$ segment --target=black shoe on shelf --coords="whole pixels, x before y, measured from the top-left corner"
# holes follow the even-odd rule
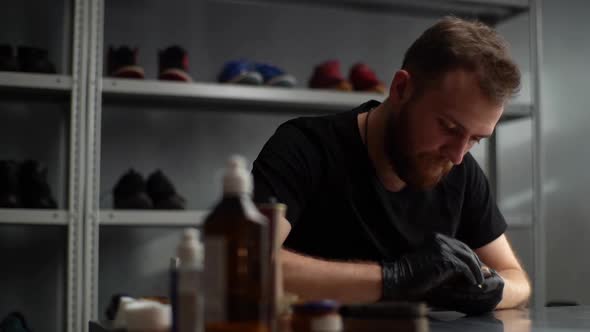
[[[32,331],[29,327],[27,323],[23,314],[19,312],[12,312],[5,317],[0,323],[0,332],[30,332]]]
[[[186,209],[186,202],[184,198],[178,195],[171,181],[165,176],[161,170],[157,170],[149,176],[147,183],[147,191],[153,202],[155,209]]]
[[[136,48],[132,49],[127,46],[122,46],[118,48],[114,48],[111,46],[108,51],[107,60],[108,76],[121,78],[142,79],[145,77],[144,69],[138,65],[138,49]]]
[[[53,209],[57,208],[56,202],[52,195],[50,187],[47,180],[47,168],[37,161],[31,160],[26,160],[20,165],[19,172],[20,195],[23,208],[42,209]]]
[[[114,198],[114,209],[151,209],[153,205],[152,201],[146,192],[146,184],[141,174],[132,169],[131,169],[121,177],[115,186],[113,194]]]
[[[21,201],[19,193],[18,167],[18,163],[14,161],[6,161],[2,160],[4,161],[0,161],[0,208],[17,208],[21,207]]]
[[[159,67],[159,80],[165,80],[190,82],[193,80],[188,73],[188,56],[185,50],[178,46],[171,46],[158,53]]]
[[[54,64],[49,61],[48,54],[48,50],[34,47],[23,46],[19,46],[17,55],[19,66],[20,71],[24,72],[39,73],[47,73],[52,74],[56,73],[56,69]]]
[[[18,65],[17,60],[14,54],[12,46],[7,44],[0,44],[0,71],[14,71],[14,72],[18,71]]]

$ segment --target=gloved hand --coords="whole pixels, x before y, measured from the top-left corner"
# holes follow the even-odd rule
[[[476,254],[466,244],[442,234],[435,234],[432,240],[418,251],[408,254],[393,262],[382,262],[383,290],[383,300],[422,300],[428,292],[442,284],[450,278],[463,277],[474,287],[482,283],[484,279],[481,269],[482,265]]]
[[[429,305],[439,308],[462,312],[468,315],[477,315],[493,311],[502,298],[504,286],[504,281],[494,269],[489,269],[490,272],[480,287],[467,283],[463,280],[459,280],[444,284],[430,291],[426,296],[426,300]]]

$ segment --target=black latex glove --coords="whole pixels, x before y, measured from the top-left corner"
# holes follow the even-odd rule
[[[482,265],[477,256],[468,246],[457,240],[441,234],[435,234],[431,241],[418,251],[408,254],[393,262],[382,262],[383,278],[383,300],[422,300],[430,290],[442,284],[449,279],[463,276],[474,287],[483,282],[484,277],[481,271]]]
[[[429,305],[437,308],[456,311],[464,313],[468,315],[477,315],[492,311],[494,310],[502,298],[504,286],[504,281],[495,270],[490,269],[490,275],[486,277],[481,287],[475,286],[464,281],[466,280],[458,280],[454,282],[444,284],[434,289],[426,295],[426,300]]]

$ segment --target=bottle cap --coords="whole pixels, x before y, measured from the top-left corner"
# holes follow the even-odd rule
[[[177,255],[180,261],[180,266],[201,266],[203,263],[203,245],[200,240],[200,233],[197,229],[193,228],[186,228],[183,232],[182,238],[177,248]]]
[[[317,314],[322,314],[334,312],[338,312],[339,307],[339,303],[335,301],[331,300],[320,300],[316,301],[311,301],[297,304],[293,305],[293,309],[294,313]]]
[[[240,156],[236,155],[228,160],[223,180],[223,188],[224,194],[252,194],[253,189],[252,178],[251,174],[246,169],[246,159]]]

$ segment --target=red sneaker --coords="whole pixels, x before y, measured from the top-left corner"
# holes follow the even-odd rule
[[[369,68],[366,64],[362,63],[356,63],[351,69],[349,75],[349,79],[352,83],[355,90],[369,92],[385,93],[385,87],[381,81],[379,81],[376,75],[373,70]]]
[[[340,62],[337,60],[329,60],[315,67],[313,75],[309,82],[309,88],[326,89],[334,89],[346,91],[352,91],[352,87],[350,83],[342,75],[340,69]]]
[[[144,79],[144,69],[137,65],[138,48],[132,49],[126,46],[123,46],[117,49],[109,46],[108,57],[108,74],[110,77]]]
[[[162,80],[180,81],[187,82],[192,82],[192,78],[188,73],[188,56],[185,50],[179,46],[174,45],[169,47],[162,51],[159,51],[158,55],[159,65],[159,79]]]

